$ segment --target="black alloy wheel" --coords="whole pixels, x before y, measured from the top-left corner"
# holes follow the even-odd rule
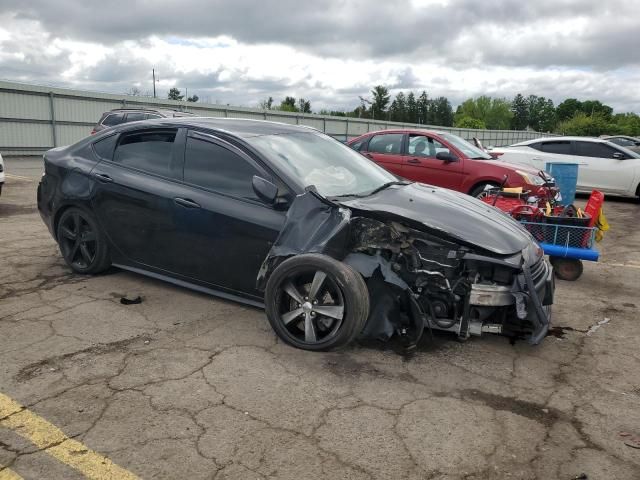
[[[265,297],[269,321],[280,338],[287,343],[301,349],[314,350],[327,350],[347,344],[361,332],[368,315],[369,300],[367,288],[361,276],[347,265],[325,255],[306,254],[293,257],[285,261],[274,271],[269,280]]]
[[[108,248],[104,237],[101,233],[95,221],[89,213],[75,207],[67,210],[62,214],[57,227],[57,238],[62,255],[67,264],[75,271],[83,274],[98,273],[108,268],[109,264]]]

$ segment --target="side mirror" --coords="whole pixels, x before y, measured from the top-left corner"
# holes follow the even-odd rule
[[[436,154],[436,159],[442,160],[445,163],[450,163],[457,162],[458,158],[450,152],[446,152],[442,151]]]
[[[615,152],[614,154],[613,152],[612,158],[616,159],[621,160],[626,158],[626,155],[624,153],[620,152]]]
[[[274,204],[278,195],[278,189],[276,185],[269,181],[261,177],[254,175],[252,179],[252,186],[254,191],[260,200],[270,205]]]

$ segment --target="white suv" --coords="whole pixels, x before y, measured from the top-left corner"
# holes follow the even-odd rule
[[[556,162],[577,163],[579,166],[577,191],[589,193],[593,188],[608,194],[630,197],[640,196],[640,154],[603,139],[588,137],[552,137],[531,140],[505,147],[491,149],[491,154],[498,154],[499,160],[510,163],[528,165],[544,170],[547,162]]]

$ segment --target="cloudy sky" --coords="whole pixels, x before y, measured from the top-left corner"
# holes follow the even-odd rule
[[[510,97],[519,92],[550,97],[556,102],[568,97],[599,99],[620,111],[640,111],[640,6],[631,0],[307,0],[103,0],[0,0],[0,79],[121,93],[137,87],[144,93],[152,91],[151,68],[159,73],[158,94],[164,96],[172,85],[214,103],[254,106],[270,95],[278,101],[286,95],[311,99],[313,109],[352,109],[374,84],[385,84],[392,90],[426,90],[430,96],[448,96],[454,105],[471,96],[483,94]]]

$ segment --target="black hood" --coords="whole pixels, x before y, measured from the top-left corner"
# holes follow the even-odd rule
[[[393,185],[370,196],[351,199],[341,199],[339,203],[355,211],[368,212],[378,217],[393,217],[406,220],[415,225],[419,224],[424,230],[444,238],[448,237],[499,255],[512,255],[520,252],[534,241],[528,232],[509,216],[490,206],[470,196],[450,190],[416,183],[405,185]]]

